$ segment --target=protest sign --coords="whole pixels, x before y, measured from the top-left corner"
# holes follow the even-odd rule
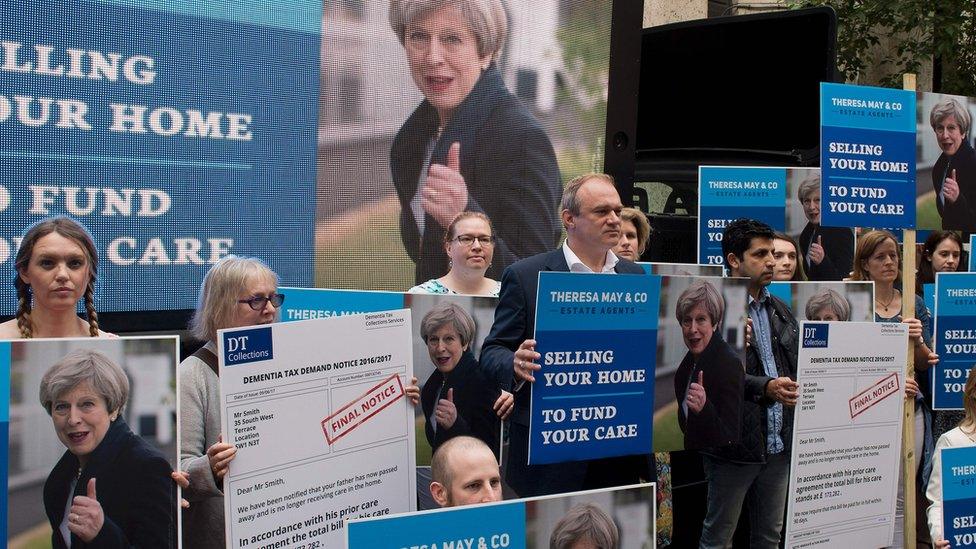
[[[908,325],[896,323],[851,322],[802,322],[797,379],[800,384],[800,398],[796,406],[791,462],[791,487],[788,500],[786,548],[815,545],[884,547],[892,543],[895,501],[897,492],[904,393],[904,370],[907,359]]]
[[[402,512],[416,509],[413,409],[404,394],[413,372],[410,345],[411,321],[409,311],[400,310],[218,331],[221,393],[221,422],[225,440],[239,449],[224,482],[225,531],[229,547],[285,543],[335,547],[342,544],[345,519]]]
[[[916,163],[915,148],[916,122],[916,96],[912,91],[821,82],[821,125],[822,225],[830,227],[854,227],[915,228]]]
[[[936,281],[934,324],[935,350],[939,357],[939,363],[934,367],[933,410],[963,409],[963,388],[970,370],[976,362],[976,273],[938,273]]]
[[[538,381],[532,385],[529,464],[548,463],[647,453],[651,450],[654,389],[654,369],[660,277],[655,275],[637,277],[609,275],[578,276],[572,273],[540,272],[535,333],[541,369],[535,375]]]
[[[348,525],[348,548],[353,549],[391,548],[522,549],[530,547],[549,547],[552,538],[563,540],[570,546],[579,541],[594,543],[585,533],[596,531],[609,536],[613,547],[630,548],[654,547],[656,497],[654,483],[530,498],[487,504],[453,507],[437,510],[371,519],[351,519]],[[589,527],[580,532],[581,521]]]
[[[976,446],[941,449],[942,509],[943,538],[949,541],[952,548],[976,547]]]

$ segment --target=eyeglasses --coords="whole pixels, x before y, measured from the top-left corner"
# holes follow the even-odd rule
[[[285,295],[278,293],[274,293],[266,297],[262,296],[251,297],[250,299],[238,300],[238,303],[244,304],[245,303],[249,305],[252,310],[259,311],[263,309],[269,301],[275,308],[278,308],[284,303]]]
[[[496,239],[492,236],[474,236],[465,234],[463,235],[459,235],[452,239],[453,240],[464,246],[469,247],[473,246],[474,242],[478,241],[483,247],[492,246]]]

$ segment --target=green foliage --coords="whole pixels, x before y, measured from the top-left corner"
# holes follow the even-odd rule
[[[594,152],[602,149],[602,139],[605,126],[607,102],[606,95],[609,71],[611,12],[610,4],[602,0],[591,0],[583,2],[575,2],[565,7],[564,18],[557,32],[557,39],[561,47],[565,87],[560,87],[557,98],[560,105],[569,107],[571,114],[556,121],[560,135],[570,136],[570,142],[560,144],[559,165],[565,181],[581,173],[592,171],[602,171],[602,159],[594,158]]]
[[[901,88],[902,73],[918,73],[924,61],[933,58],[942,63],[941,82],[934,82],[935,88],[947,93],[976,96],[976,0],[789,0],[789,6],[795,8],[827,5],[833,7],[838,16],[838,64],[847,81]],[[869,66],[878,67],[884,75],[876,82],[863,82],[863,70]],[[871,48],[881,43],[884,38],[890,46],[882,53],[875,49],[873,57]]]

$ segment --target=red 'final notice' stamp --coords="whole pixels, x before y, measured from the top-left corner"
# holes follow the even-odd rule
[[[892,395],[900,392],[900,387],[898,374],[892,373],[882,379],[872,386],[851,398],[849,401],[850,414],[852,419],[864,412],[879,402]]]
[[[320,422],[326,438],[329,444],[333,444],[340,438],[364,423],[369,419],[404,396],[405,392],[399,375],[395,374],[370,389],[353,401],[347,404]]]

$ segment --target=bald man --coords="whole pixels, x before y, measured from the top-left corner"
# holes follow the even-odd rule
[[[441,507],[459,506],[498,501],[502,500],[501,478],[498,464],[492,451],[485,443],[476,438],[468,436],[457,436],[441,444],[432,456],[430,494]]]

